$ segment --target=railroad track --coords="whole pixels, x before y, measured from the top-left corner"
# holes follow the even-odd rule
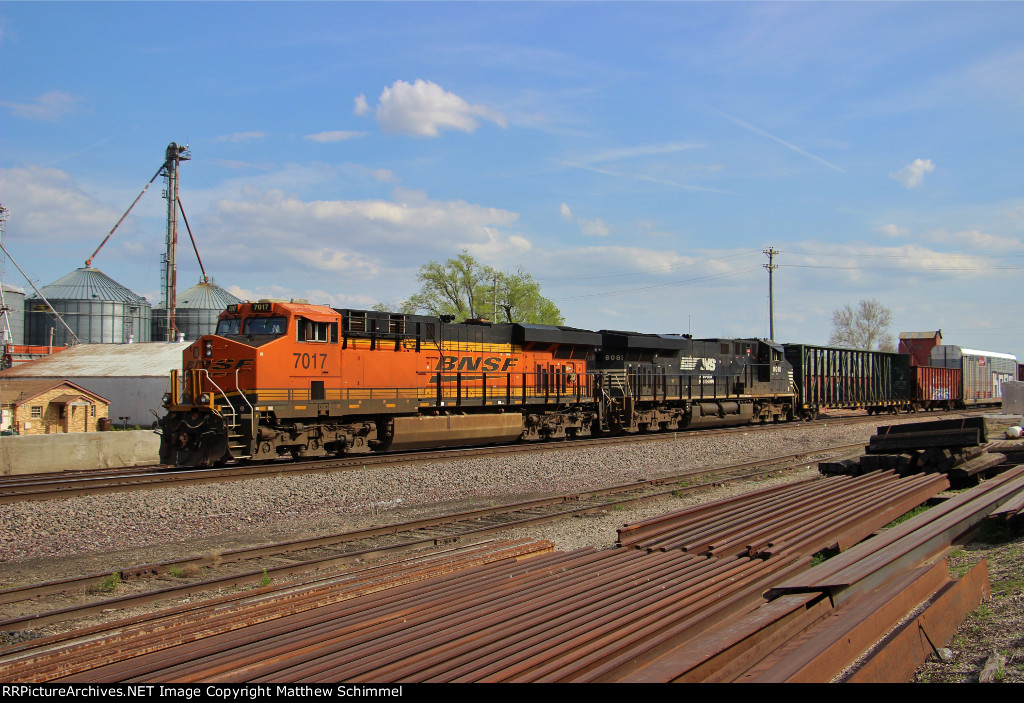
[[[269,584],[318,570],[328,570],[401,554],[431,550],[443,545],[470,544],[486,540],[501,532],[594,513],[599,513],[669,496],[704,490],[734,482],[753,480],[807,464],[808,456],[860,453],[864,445],[860,443],[779,456],[753,462],[685,472],[672,476],[536,500],[468,511],[305,540],[293,541],[179,560],[133,566],[111,573],[94,574],[0,590],[0,612],[7,612],[0,624],[0,631],[15,632],[160,602],[178,601],[201,594]],[[80,594],[92,593],[87,603],[47,611],[49,598],[59,594]],[[126,596],[106,597],[103,590],[124,583],[145,591]]]
[[[231,466],[218,469],[162,470],[158,467],[65,474],[38,474],[8,477],[0,481],[0,503],[46,500],[79,496],[248,479],[261,477],[325,473],[349,470],[361,470],[376,466],[497,456],[528,451],[559,451],[626,444],[639,441],[667,441],[696,436],[705,437],[754,432],[769,432],[795,426],[791,424],[745,425],[733,427],[581,439],[568,442],[550,442],[376,454],[298,462],[273,462],[264,464]],[[835,418],[820,418],[810,424],[877,424],[889,417],[864,415]],[[943,415],[954,418],[972,413],[968,412]]]

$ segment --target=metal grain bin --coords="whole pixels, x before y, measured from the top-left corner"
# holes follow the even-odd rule
[[[1017,373],[1017,359],[1014,355],[963,348],[953,345],[939,345],[932,350],[930,358],[931,365],[949,368],[959,368],[962,372],[962,391],[963,403],[968,406],[973,405],[1000,404],[1002,399],[1002,382],[1015,380]]]
[[[193,341],[204,335],[212,334],[216,331],[218,316],[231,304],[243,302],[212,282],[201,282],[177,295],[177,306],[175,310],[175,324],[179,333],[183,334],[186,341]],[[156,308],[153,312],[153,340],[158,341],[176,341],[168,339],[166,329],[166,319],[165,308]]]
[[[784,346],[786,359],[793,366],[794,382],[797,388],[798,402],[804,411],[812,415],[825,408],[864,408],[877,411],[908,408],[910,404],[910,359],[908,355],[888,352],[834,348],[810,345],[789,344]]]
[[[5,313],[0,321],[0,343],[5,344],[24,345],[24,327],[25,293],[19,289],[5,284],[0,284],[3,288],[3,302],[6,308]]]
[[[149,342],[151,332],[151,306],[148,301],[115,281],[95,268],[83,267],[42,288],[40,292],[52,306],[52,310],[40,297],[28,298],[25,302],[26,337],[28,345],[49,345],[51,329],[53,330],[53,345],[62,346],[75,343],[68,331],[55,317],[53,313],[60,315],[82,343],[108,343]]]

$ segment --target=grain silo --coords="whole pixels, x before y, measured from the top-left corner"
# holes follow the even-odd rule
[[[204,335],[213,334],[216,330],[218,317],[228,305],[240,303],[240,299],[229,293],[211,281],[204,280],[178,295],[174,318],[176,328],[186,341],[193,341]],[[154,341],[176,341],[169,338],[166,332],[166,317],[163,306],[154,310],[152,337]]]
[[[24,325],[25,295],[21,289],[1,283],[2,291],[0,298],[0,308],[2,308],[2,318],[0,318],[0,344],[25,345]]]
[[[121,285],[97,269],[83,266],[39,290],[41,297],[27,298],[25,302],[26,343],[30,345],[49,345],[52,331],[52,345],[61,346],[77,343],[70,333],[55,317],[54,313],[59,314],[80,343],[114,343],[147,342],[151,341],[151,305],[147,300]]]

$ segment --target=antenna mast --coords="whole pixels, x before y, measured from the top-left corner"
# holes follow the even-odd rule
[[[165,177],[167,186],[163,195],[167,201],[167,220],[166,251],[162,260],[163,278],[162,284],[166,314],[166,340],[173,340],[177,335],[174,314],[176,303],[176,269],[177,223],[179,176],[179,165],[181,161],[190,160],[191,156],[188,146],[182,146],[172,142],[167,146],[165,162],[160,173]]]

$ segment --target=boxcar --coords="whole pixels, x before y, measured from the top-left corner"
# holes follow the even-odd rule
[[[930,366],[911,366],[911,391],[912,401],[915,409],[928,411],[937,409],[950,410],[962,406],[963,399],[962,376],[961,369]]]
[[[930,361],[932,366],[960,369],[962,373],[962,397],[964,405],[999,405],[1002,400],[1002,382],[1015,380],[1017,373],[1017,358],[1009,354],[968,349],[953,345],[940,345],[931,350]]]
[[[829,408],[864,408],[870,412],[894,412],[911,409],[909,355],[898,353],[792,344],[784,345],[786,359],[792,364],[798,401],[803,415],[812,418],[820,411]]]

